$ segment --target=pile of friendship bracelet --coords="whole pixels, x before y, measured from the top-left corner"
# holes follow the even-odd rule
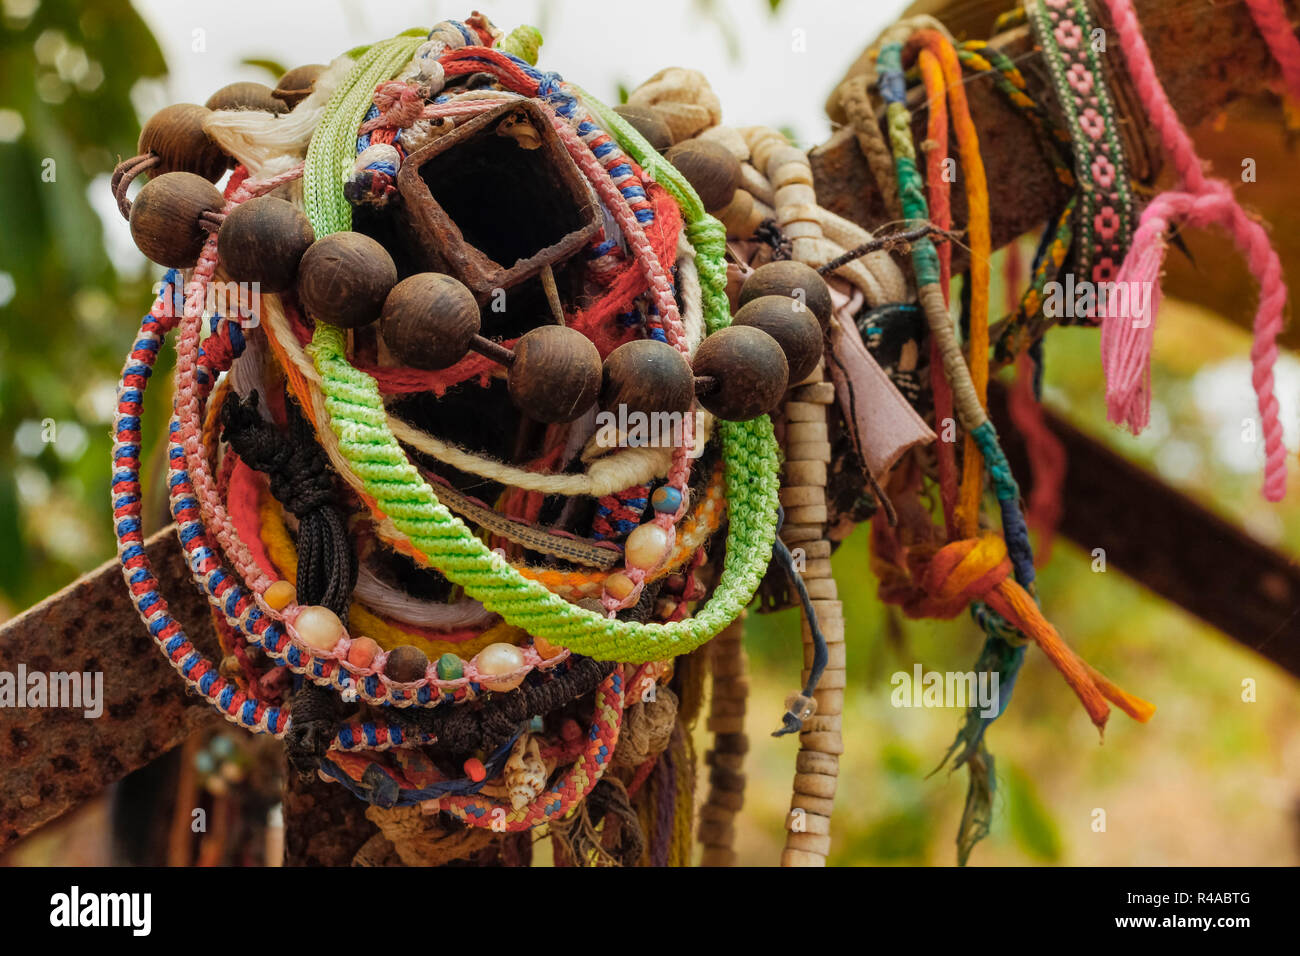
[[[697,71],[667,68],[614,109],[537,65],[541,36],[529,26],[505,34],[480,14],[413,31],[286,74],[275,88],[232,83],[205,104],[168,106],[144,125],[137,155],[119,165],[112,187],[139,249],[168,271],[124,364],[115,429],[112,500],[124,578],[150,634],[188,685],[235,725],[283,738],[291,769],[345,787],[381,814],[416,808],[428,821],[498,834],[546,829],[563,864],[689,865],[697,836],[706,866],[734,863],[734,817],[743,802],[747,681],[741,639],[746,606],[801,609],[804,671],[776,732],[800,739],[783,865],[825,863],[842,741],[845,625],[829,558],[854,524],[868,519],[880,596],[913,617],[952,617],[969,610],[986,637],[976,668],[1000,673],[1004,710],[1029,644],[1044,650],[1100,730],[1113,704],[1142,722],[1155,710],[1083,663],[1039,611],[1021,496],[985,407],[990,368],[1025,353],[1041,365],[1043,286],[1068,264],[1101,280],[1115,274],[1139,228],[1101,62],[1075,51],[1060,20],[1087,31],[1083,2],[1028,3],[1041,45],[1054,44],[1063,91],[1088,89],[1063,129],[1030,95],[1016,66],[984,43],[957,44],[931,17],[903,21],[880,38],[868,68],[836,93],[899,230],[870,232],[818,205],[808,156],[772,129],[724,127],[718,100]],[[1024,298],[990,342],[988,194],[962,72],[988,73],[1035,125],[1070,200],[1044,235]],[[167,334],[175,332],[176,366],[166,477],[170,508],[195,584],[208,596],[220,648],[200,649],[169,612],[144,547],[141,419],[151,372]],[[994,784],[988,717],[972,709],[949,752],[972,775],[959,857],[988,831]],[[963,173],[970,252],[958,329],[950,317],[952,215],[945,161],[950,123]],[[696,814],[693,733],[711,673],[709,790]],[[923,88],[929,109],[925,158],[913,140],[907,87]],[[935,439],[951,419],[963,441]],[[986,474],[998,520],[983,510]]]

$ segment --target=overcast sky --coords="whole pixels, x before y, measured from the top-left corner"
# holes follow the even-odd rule
[[[174,101],[203,102],[216,88],[239,79],[267,80],[267,74],[240,64],[242,58],[269,58],[291,66],[326,61],[352,47],[447,18],[462,18],[478,7],[506,32],[522,22],[538,26],[545,36],[541,63],[609,101],[620,82],[632,87],[665,66],[690,66],[705,72],[723,104],[723,121],[731,125],[764,124],[792,129],[805,147],[823,141],[831,131],[821,108],[826,95],[858,53],[905,7],[903,0],[783,0],[776,16],[769,13],[768,0],[661,0],[649,4],[614,0],[470,0],[460,3],[401,0],[133,0],[161,44],[172,74],[164,89],[142,90],[138,105],[145,114]],[[715,6],[732,30],[738,55],[731,57],[723,28],[705,11]],[[196,31],[201,31],[202,51],[195,51]]]

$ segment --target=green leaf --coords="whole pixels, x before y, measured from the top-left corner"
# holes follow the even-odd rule
[[[289,71],[283,64],[273,59],[250,57],[240,59],[242,64],[253,67],[263,69],[268,72],[271,76],[277,80]]]

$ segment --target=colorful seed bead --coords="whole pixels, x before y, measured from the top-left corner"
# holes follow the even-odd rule
[[[639,526],[631,532],[625,543],[625,559],[628,566],[650,571],[658,567],[664,560],[668,552],[670,544],[668,532],[657,524],[647,523]]]
[[[616,572],[607,577],[604,584],[605,593],[617,601],[626,600],[633,592],[636,586],[632,579],[626,574],[622,572]]]
[[[500,679],[493,679],[495,675],[508,675],[525,667],[525,661],[522,651],[516,646],[501,641],[487,646],[477,655],[474,662],[480,675],[479,682],[486,690],[502,692],[512,690],[522,683],[523,675],[507,676]]]
[[[282,611],[291,604],[295,603],[297,598],[295,585],[286,580],[278,580],[273,583],[264,591],[262,596],[265,603],[274,611]]]
[[[481,761],[477,758],[471,758],[464,761],[463,768],[467,777],[472,781],[476,783],[482,782],[486,776],[486,769]]]
[[[544,638],[539,637],[535,637],[533,644],[534,648],[540,657],[544,660],[549,660],[563,653],[563,648],[555,645]]]
[[[294,628],[299,638],[311,647],[318,650],[329,651],[335,647],[344,634],[344,628],[339,618],[329,609],[322,606],[307,606],[302,609],[294,621]]]
[[[438,678],[442,680],[456,680],[464,677],[464,662],[458,655],[449,652],[441,655],[437,662],[436,668]]]
[[[365,669],[371,666],[380,649],[376,641],[368,637],[362,636],[353,639],[349,647],[347,659],[350,664],[360,669]]]
[[[543,716],[535,715],[530,719],[529,730],[532,733],[542,733],[545,728]]]
[[[654,491],[651,497],[651,503],[654,510],[662,514],[674,514],[680,509],[683,499],[682,491],[670,485],[663,485]]]

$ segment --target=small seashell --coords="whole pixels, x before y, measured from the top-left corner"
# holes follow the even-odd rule
[[[510,801],[514,810],[519,810],[537,798],[545,788],[547,775],[546,768],[540,754],[540,749],[536,738],[531,734],[524,734],[516,741],[506,765],[504,775]]]

